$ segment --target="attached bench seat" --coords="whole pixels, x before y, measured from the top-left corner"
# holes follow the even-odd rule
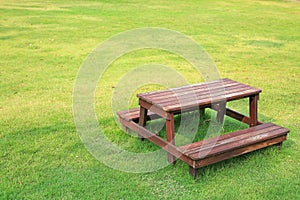
[[[269,146],[277,144],[280,148],[282,143],[287,137],[288,129],[276,125],[272,123],[267,123],[223,135],[213,138],[208,139],[179,147],[179,150],[183,152],[183,154],[189,157],[193,161],[190,167],[190,172],[192,176],[197,177],[197,169],[201,167],[221,161],[230,158],[250,152],[256,150]]]
[[[117,112],[117,116],[118,114],[119,118],[121,118],[129,122],[130,121],[138,122],[139,120],[140,112],[139,108],[131,108],[133,109],[125,110],[124,110]],[[148,111],[147,116],[147,120],[160,118],[159,116],[150,111]]]

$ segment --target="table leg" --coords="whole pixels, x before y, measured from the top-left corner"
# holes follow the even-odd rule
[[[226,111],[226,102],[222,102],[220,103],[219,104],[217,114],[217,119],[220,124],[223,124],[224,118]]]
[[[256,95],[250,96],[249,99],[249,111],[251,123],[250,121],[250,127],[258,125],[258,102],[259,96],[258,94]]]
[[[174,130],[174,115],[175,114],[171,113],[168,115],[170,116],[169,119],[166,119],[166,134],[167,142],[172,143],[170,144],[175,144],[174,135],[175,137]],[[174,164],[176,163],[176,157],[172,155],[169,152],[168,155],[168,162]]]
[[[197,178],[198,174],[198,169],[196,169],[190,166],[189,168],[189,172],[191,176],[195,179]]]
[[[146,126],[147,118],[147,114],[148,110],[145,108],[141,106],[140,107],[140,114],[139,121],[139,125],[144,126],[142,127]],[[143,142],[144,138],[143,137],[139,135],[139,137]]]

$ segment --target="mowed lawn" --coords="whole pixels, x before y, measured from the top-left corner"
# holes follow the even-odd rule
[[[191,1],[157,1],[153,0],[143,1],[70,1],[0,0],[0,179],[0,199],[252,199],[300,199],[300,28],[300,1],[265,0]],[[73,88],[79,68],[89,53],[103,41],[118,33],[140,27],[161,27],[181,32],[194,40],[206,50],[215,62],[221,76],[230,78],[263,89],[259,102],[259,118],[265,122],[272,122],[290,129],[288,140],[284,142],[282,150],[272,147],[258,151],[202,168],[198,179],[194,180],[188,175],[188,165],[180,161],[174,166],[169,166],[151,173],[128,173],[113,169],[100,162],[91,155],[82,143],[73,120],[72,101]],[[204,80],[184,59],[165,51],[148,49],[129,53],[116,60],[105,72],[101,78],[96,92],[95,105],[99,122],[109,139],[115,144],[134,152],[152,151],[158,148],[147,141],[141,143],[137,138],[128,136],[119,128],[111,111],[111,101],[113,92],[119,80],[137,66],[149,63],[161,63],[179,72],[192,84]],[[238,122],[226,118],[224,130],[228,132],[246,127]],[[231,105],[243,112],[247,111],[247,101],[240,101]],[[160,88],[156,84],[138,89],[142,92]],[[132,93],[132,106],[138,105]],[[205,118],[210,119],[208,111]],[[207,123],[200,130],[207,128]]]

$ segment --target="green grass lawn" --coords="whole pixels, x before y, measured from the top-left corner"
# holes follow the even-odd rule
[[[0,7],[0,130],[0,199],[203,199],[300,199],[300,22],[300,4],[296,1],[265,0],[191,1],[122,1],[70,1],[0,0]],[[196,181],[189,176],[187,164],[180,161],[174,166],[169,166],[151,173],[127,173],[112,169],[95,159],[86,149],[77,133],[72,114],[72,93],[78,70],[85,59],[98,44],[118,33],[139,27],[162,27],[181,32],[190,37],[203,46],[213,59],[222,77],[226,77],[263,89],[259,102],[259,117],[262,121],[275,123],[291,130],[280,152],[274,146],[199,169],[200,175]],[[96,94],[95,102],[98,119],[108,138],[115,143],[133,152],[150,151],[158,149],[148,141],[141,143],[137,138],[127,136],[116,124],[111,112],[111,98],[118,80],[128,72],[141,64],[154,63],[161,63],[178,71],[192,84],[203,80],[185,60],[173,54],[158,50],[140,50],[123,56],[110,65],[101,78]],[[229,132],[246,126],[226,117],[224,130]],[[246,111],[245,100],[230,104],[241,111]],[[159,89],[157,85],[149,85],[135,92]],[[132,106],[138,104],[133,97]]]

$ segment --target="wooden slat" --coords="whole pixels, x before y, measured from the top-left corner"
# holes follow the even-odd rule
[[[245,146],[250,145],[257,143],[287,134],[289,130],[271,123],[268,123],[231,133],[220,136],[191,144],[179,147],[180,150],[185,154],[195,160],[198,160],[203,158],[212,156],[223,153],[227,151],[231,151],[237,148],[241,148]]]
[[[229,139],[230,138],[235,137],[239,135],[246,134],[249,132],[254,132],[258,130],[265,129],[274,126],[274,124],[270,123],[266,123],[261,125],[253,127],[252,127],[234,132],[225,134],[218,137],[211,138],[190,144],[184,145],[180,147],[179,148],[185,152],[191,150],[200,146],[207,145],[211,145],[212,143],[216,143],[216,141]]]
[[[150,97],[161,96],[161,95],[165,96],[171,92],[179,92],[187,90],[190,90],[191,88],[196,89],[207,87],[208,87],[212,88],[214,85],[223,84],[223,85],[226,84],[239,83],[232,80],[225,78],[223,79],[217,80],[209,82],[205,82],[189,85],[184,86],[176,88],[169,89],[157,91],[152,92],[148,92],[139,94],[137,94],[137,97]]]
[[[231,151],[227,151],[221,154],[216,155],[211,157],[209,157],[196,161],[194,165],[193,166],[192,164],[193,168],[198,168],[202,167],[218,162],[234,157],[251,152],[265,147],[274,145],[280,143],[285,140],[287,136],[285,135],[283,136],[277,137],[272,139],[263,141],[263,142],[247,146],[236,149]]]
[[[228,115],[228,116],[237,120],[245,123],[249,125],[251,124],[251,119],[248,117],[242,114],[228,108],[226,108],[226,115]],[[259,122],[259,124],[263,124],[261,123]]]
[[[161,96],[158,98],[152,99],[151,97],[147,99],[153,103],[158,104],[159,104],[163,106],[167,105],[169,106],[173,104],[179,103],[179,101],[190,101],[194,99],[196,99],[200,101],[203,99],[207,98],[211,98],[215,96],[218,96],[235,92],[243,91],[247,90],[252,89],[252,88],[248,86],[247,86],[236,85],[225,88],[219,88],[215,90],[193,91],[195,90],[187,91],[188,92],[177,94],[179,93],[173,93],[172,96],[167,97],[163,96]]]
[[[169,113],[165,112],[159,105],[154,105],[147,102],[141,99],[140,98],[139,103],[140,106],[145,108],[149,110],[154,113],[155,113],[160,116],[166,119],[169,119]]]
[[[237,87],[229,88],[221,88],[220,90],[216,91],[209,91],[201,93],[193,93],[187,94],[184,96],[178,96],[174,95],[174,97],[166,99],[162,99],[159,101],[152,101],[152,103],[159,105],[163,107],[171,107],[171,106],[180,104],[185,103],[189,103],[191,104],[196,102],[196,101],[200,102],[197,104],[201,104],[201,102],[210,101],[213,99],[217,99],[221,98],[226,99],[226,95],[231,95],[237,93],[243,92],[249,90],[254,90],[250,87],[244,86],[235,86]]]
[[[251,137],[247,137],[243,140],[239,140],[235,141],[233,140],[230,142],[225,142],[224,144],[216,145],[215,147],[201,150],[198,151],[190,154],[188,152],[188,156],[196,160],[199,159],[212,156],[236,149],[238,149],[246,146],[250,146],[254,144],[258,143],[274,138],[281,136],[288,134],[287,133],[286,129],[282,128],[277,129],[273,130],[270,132],[268,132],[257,135]]]
[[[160,147],[172,155],[191,165],[193,164],[193,161],[188,157],[180,151],[180,149],[171,143],[168,142],[163,140],[163,139],[158,136],[145,128],[136,123],[132,121],[129,122],[125,120],[121,119],[120,118],[120,122],[125,126],[129,128],[137,133],[144,138],[147,139]]]
[[[191,87],[184,90],[180,90],[180,91],[171,89],[168,94],[162,95],[163,94],[156,95],[158,94],[154,95],[147,96],[147,100],[148,99],[152,101],[159,101],[160,103],[160,100],[165,98],[170,99],[175,97],[178,98],[182,96],[185,96],[193,94],[198,94],[196,95],[203,94],[210,94],[212,90],[213,91],[217,92],[221,91],[224,91],[226,89],[239,87],[242,86],[238,83],[231,83],[226,85],[219,84],[218,86],[212,87],[193,88]],[[249,87],[251,86],[241,85],[245,87]]]
[[[185,87],[184,90],[170,89],[168,93],[162,94],[158,92],[158,94],[155,94],[141,97],[152,103],[159,103],[163,101],[161,100],[167,99],[171,100],[172,99],[188,97],[192,95],[197,96],[208,95],[206,94],[211,95],[213,90],[214,93],[223,92],[226,90],[230,90],[230,88],[243,87],[252,88],[252,87],[235,82],[231,83],[229,83],[225,85],[221,84],[221,83],[212,87],[205,87],[197,88],[189,87]]]
[[[177,111],[182,108],[182,106],[186,109],[190,107],[201,106],[205,106],[213,102],[220,101],[225,99],[232,100],[251,96],[251,95],[260,93],[262,91],[260,89],[228,79],[222,79],[216,81],[204,83],[196,84],[189,86],[185,86],[177,88],[146,93],[136,95],[142,100],[161,108],[166,111],[171,112]]]
[[[249,89],[251,90],[242,91],[230,94],[222,95],[221,95],[218,97],[204,99],[200,101],[191,102],[178,104],[170,106],[164,106],[163,109],[168,112],[172,112],[177,110],[184,109],[191,107],[202,106],[208,106],[212,104],[213,103],[217,103],[221,102],[225,100],[228,102],[230,101],[239,99],[251,96],[252,95],[257,94],[258,91],[255,89]]]
[[[136,123],[139,119],[139,115],[140,117],[139,112],[140,114],[139,108],[131,108],[133,109],[125,110],[124,110],[117,112],[117,115],[121,118],[122,118],[127,121],[136,121]],[[147,120],[161,118],[158,115],[150,111],[148,111],[147,116]]]

